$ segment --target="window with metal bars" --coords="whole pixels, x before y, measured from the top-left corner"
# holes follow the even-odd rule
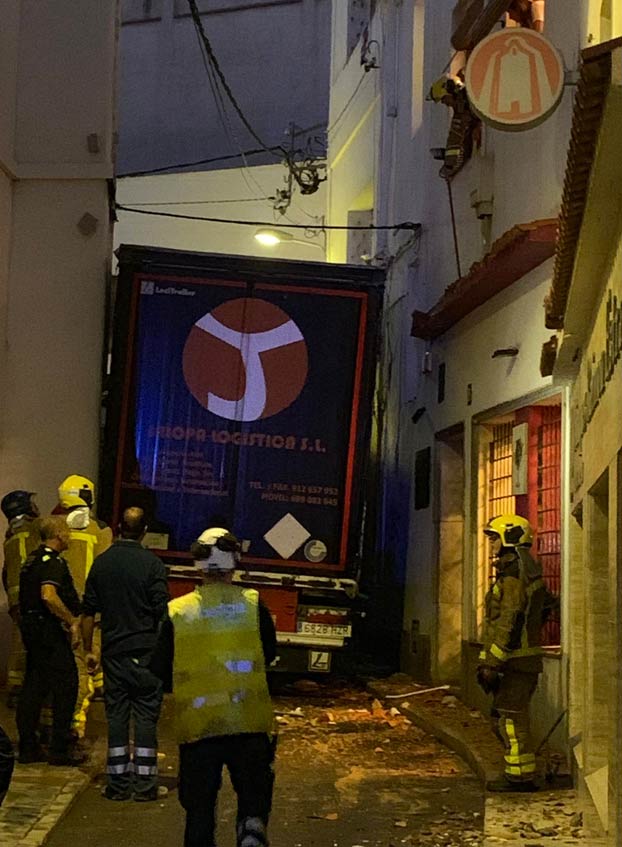
[[[500,515],[513,513],[515,509],[515,501],[512,491],[513,445],[512,432],[513,422],[492,426],[492,440],[490,444],[490,463],[488,509],[488,519]]]
[[[535,553],[542,565],[544,579],[549,590],[559,597],[561,592],[561,406],[544,406],[540,409],[541,417],[537,432],[537,508],[538,520]],[[556,646],[560,644],[560,622],[557,614],[547,622],[543,632],[543,643],[547,646]]]
[[[545,582],[550,591],[559,598],[561,591],[561,405],[551,405],[530,407],[517,411],[516,416],[529,417],[530,435],[528,443],[528,462],[530,469],[529,490],[519,508],[512,492],[512,431],[515,421],[491,425],[492,439],[489,446],[488,489],[486,521],[497,515],[519,512],[530,519],[533,526],[535,538],[532,553],[541,563]],[[560,621],[557,613],[547,621],[542,633],[544,646],[554,647],[560,645]],[[486,560],[488,582],[494,578],[492,559]]]

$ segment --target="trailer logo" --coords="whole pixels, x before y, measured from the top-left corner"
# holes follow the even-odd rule
[[[222,418],[239,421],[252,421],[272,416],[291,405],[299,395],[306,381],[308,366],[307,348],[302,333],[292,319],[280,308],[263,300],[251,298],[238,298],[222,304],[206,314],[195,323],[187,338],[183,355],[183,373],[190,392],[203,407]]]

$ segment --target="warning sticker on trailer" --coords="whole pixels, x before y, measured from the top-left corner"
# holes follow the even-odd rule
[[[308,667],[309,671],[320,672],[329,672],[331,663],[331,653],[328,651],[321,651],[309,650],[309,660]]]

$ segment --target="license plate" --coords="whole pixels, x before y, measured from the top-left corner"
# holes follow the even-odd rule
[[[299,622],[297,629],[298,633],[302,634],[341,637],[349,637],[351,634],[351,627],[348,625],[335,625],[306,622]]]

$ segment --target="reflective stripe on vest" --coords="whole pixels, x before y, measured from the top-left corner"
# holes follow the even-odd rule
[[[206,737],[255,732],[270,732],[272,727],[272,708],[267,686],[262,646],[259,632],[258,595],[256,591],[246,590],[225,583],[205,586],[169,602],[169,612],[175,635],[173,682],[177,739],[181,744]]]
[[[86,579],[95,558],[98,542],[98,536],[89,531],[93,522],[84,530],[71,530],[70,535],[69,548],[62,554],[67,562],[75,587],[81,597],[84,592]]]
[[[37,547],[39,542],[38,533],[32,533],[30,528],[23,528],[13,533],[4,543],[4,556],[6,569],[7,591],[7,596],[9,607],[15,606],[19,601],[19,585],[21,568],[30,553]]]

